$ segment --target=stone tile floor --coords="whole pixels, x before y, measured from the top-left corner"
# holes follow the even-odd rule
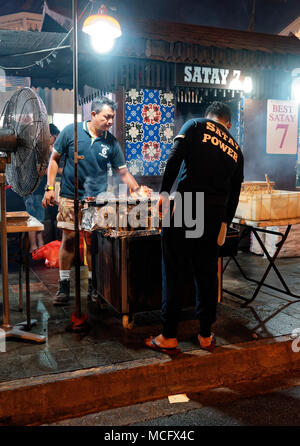
[[[87,313],[90,329],[86,335],[68,332],[66,328],[71,321],[72,313],[75,309],[75,297],[71,299],[70,305],[63,307],[54,307],[51,302],[57,288],[58,270],[46,268],[43,264],[32,264],[30,271],[31,297],[31,317],[38,320],[32,331],[46,336],[46,343],[39,344],[9,339],[6,343],[6,351],[0,354],[0,382],[92,367],[116,364],[137,359],[148,359],[160,357],[160,353],[144,348],[143,341],[146,337],[160,332],[159,310],[135,314],[135,325],[131,331],[123,328],[120,314],[107,304],[101,311],[87,304],[86,296],[87,282],[87,271],[85,267],[81,267],[81,282],[82,312]],[[300,300],[287,296],[282,293],[263,288],[253,303],[244,306],[243,301],[226,294],[218,305],[218,319],[214,326],[214,331],[217,336],[217,345],[235,344],[263,337],[267,338],[289,334],[295,329],[300,328]],[[193,309],[184,309],[179,329],[180,348],[184,351],[198,350],[195,334],[197,330],[197,322],[194,318]],[[223,274],[223,288],[248,296],[252,295],[255,285],[242,278],[232,261]],[[277,260],[277,265],[292,291],[300,294],[300,265],[299,258],[283,258]],[[17,311],[18,297],[18,280],[17,265],[10,261],[9,268],[10,316],[13,325],[26,319],[26,311],[21,312]],[[238,257],[247,274],[261,278],[267,262],[263,257],[241,252]],[[279,282],[271,270],[268,282],[279,287]],[[71,289],[74,289],[74,274]],[[2,306],[0,302],[0,315],[2,315]]]

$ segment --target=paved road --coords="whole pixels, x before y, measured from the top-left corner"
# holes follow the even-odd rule
[[[158,426],[278,426],[300,426],[300,372],[288,376],[268,377],[256,382],[239,384],[231,388],[221,388],[208,390],[204,392],[188,395],[188,402],[171,403],[168,398],[161,400],[139,404],[132,406],[109,410],[77,418],[64,420],[50,425],[55,426],[113,426],[117,427]]]
[[[285,390],[273,392],[269,394],[243,399],[228,403],[219,404],[213,407],[203,407],[199,409],[189,410],[183,413],[179,413],[165,417],[160,417],[140,423],[133,424],[136,426],[300,426],[300,386]]]

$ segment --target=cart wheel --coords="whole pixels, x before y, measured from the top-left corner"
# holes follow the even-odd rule
[[[134,324],[134,319],[133,317],[129,318],[129,315],[123,315],[122,318],[122,323],[123,327],[129,330],[131,330],[133,328]]]

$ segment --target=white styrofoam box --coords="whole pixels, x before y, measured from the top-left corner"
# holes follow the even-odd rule
[[[300,257],[300,224],[295,224],[297,225],[292,225],[290,231],[286,240],[278,256],[279,257]],[[273,256],[277,250],[276,244],[281,241],[281,237],[277,235],[271,234],[265,234],[265,246],[270,255]],[[276,231],[284,233],[287,227],[287,226],[274,226],[270,227],[265,228],[272,231]]]
[[[270,220],[276,220],[300,217],[300,192],[275,190],[271,193],[257,193],[255,194],[241,193],[237,209],[235,215],[235,217],[253,221]]]
[[[250,238],[250,252],[260,255],[264,254],[263,253],[263,251],[254,234],[251,231]],[[265,238],[266,234],[264,233],[259,233],[259,235],[264,245],[265,243]]]

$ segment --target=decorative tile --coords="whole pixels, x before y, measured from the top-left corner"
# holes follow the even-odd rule
[[[125,93],[126,103],[126,160],[129,171],[134,175],[160,175],[164,172],[167,160],[169,156],[173,142],[174,132],[174,102],[175,100],[173,92],[164,92],[160,90],[151,90],[145,89],[141,90],[131,89]]]

